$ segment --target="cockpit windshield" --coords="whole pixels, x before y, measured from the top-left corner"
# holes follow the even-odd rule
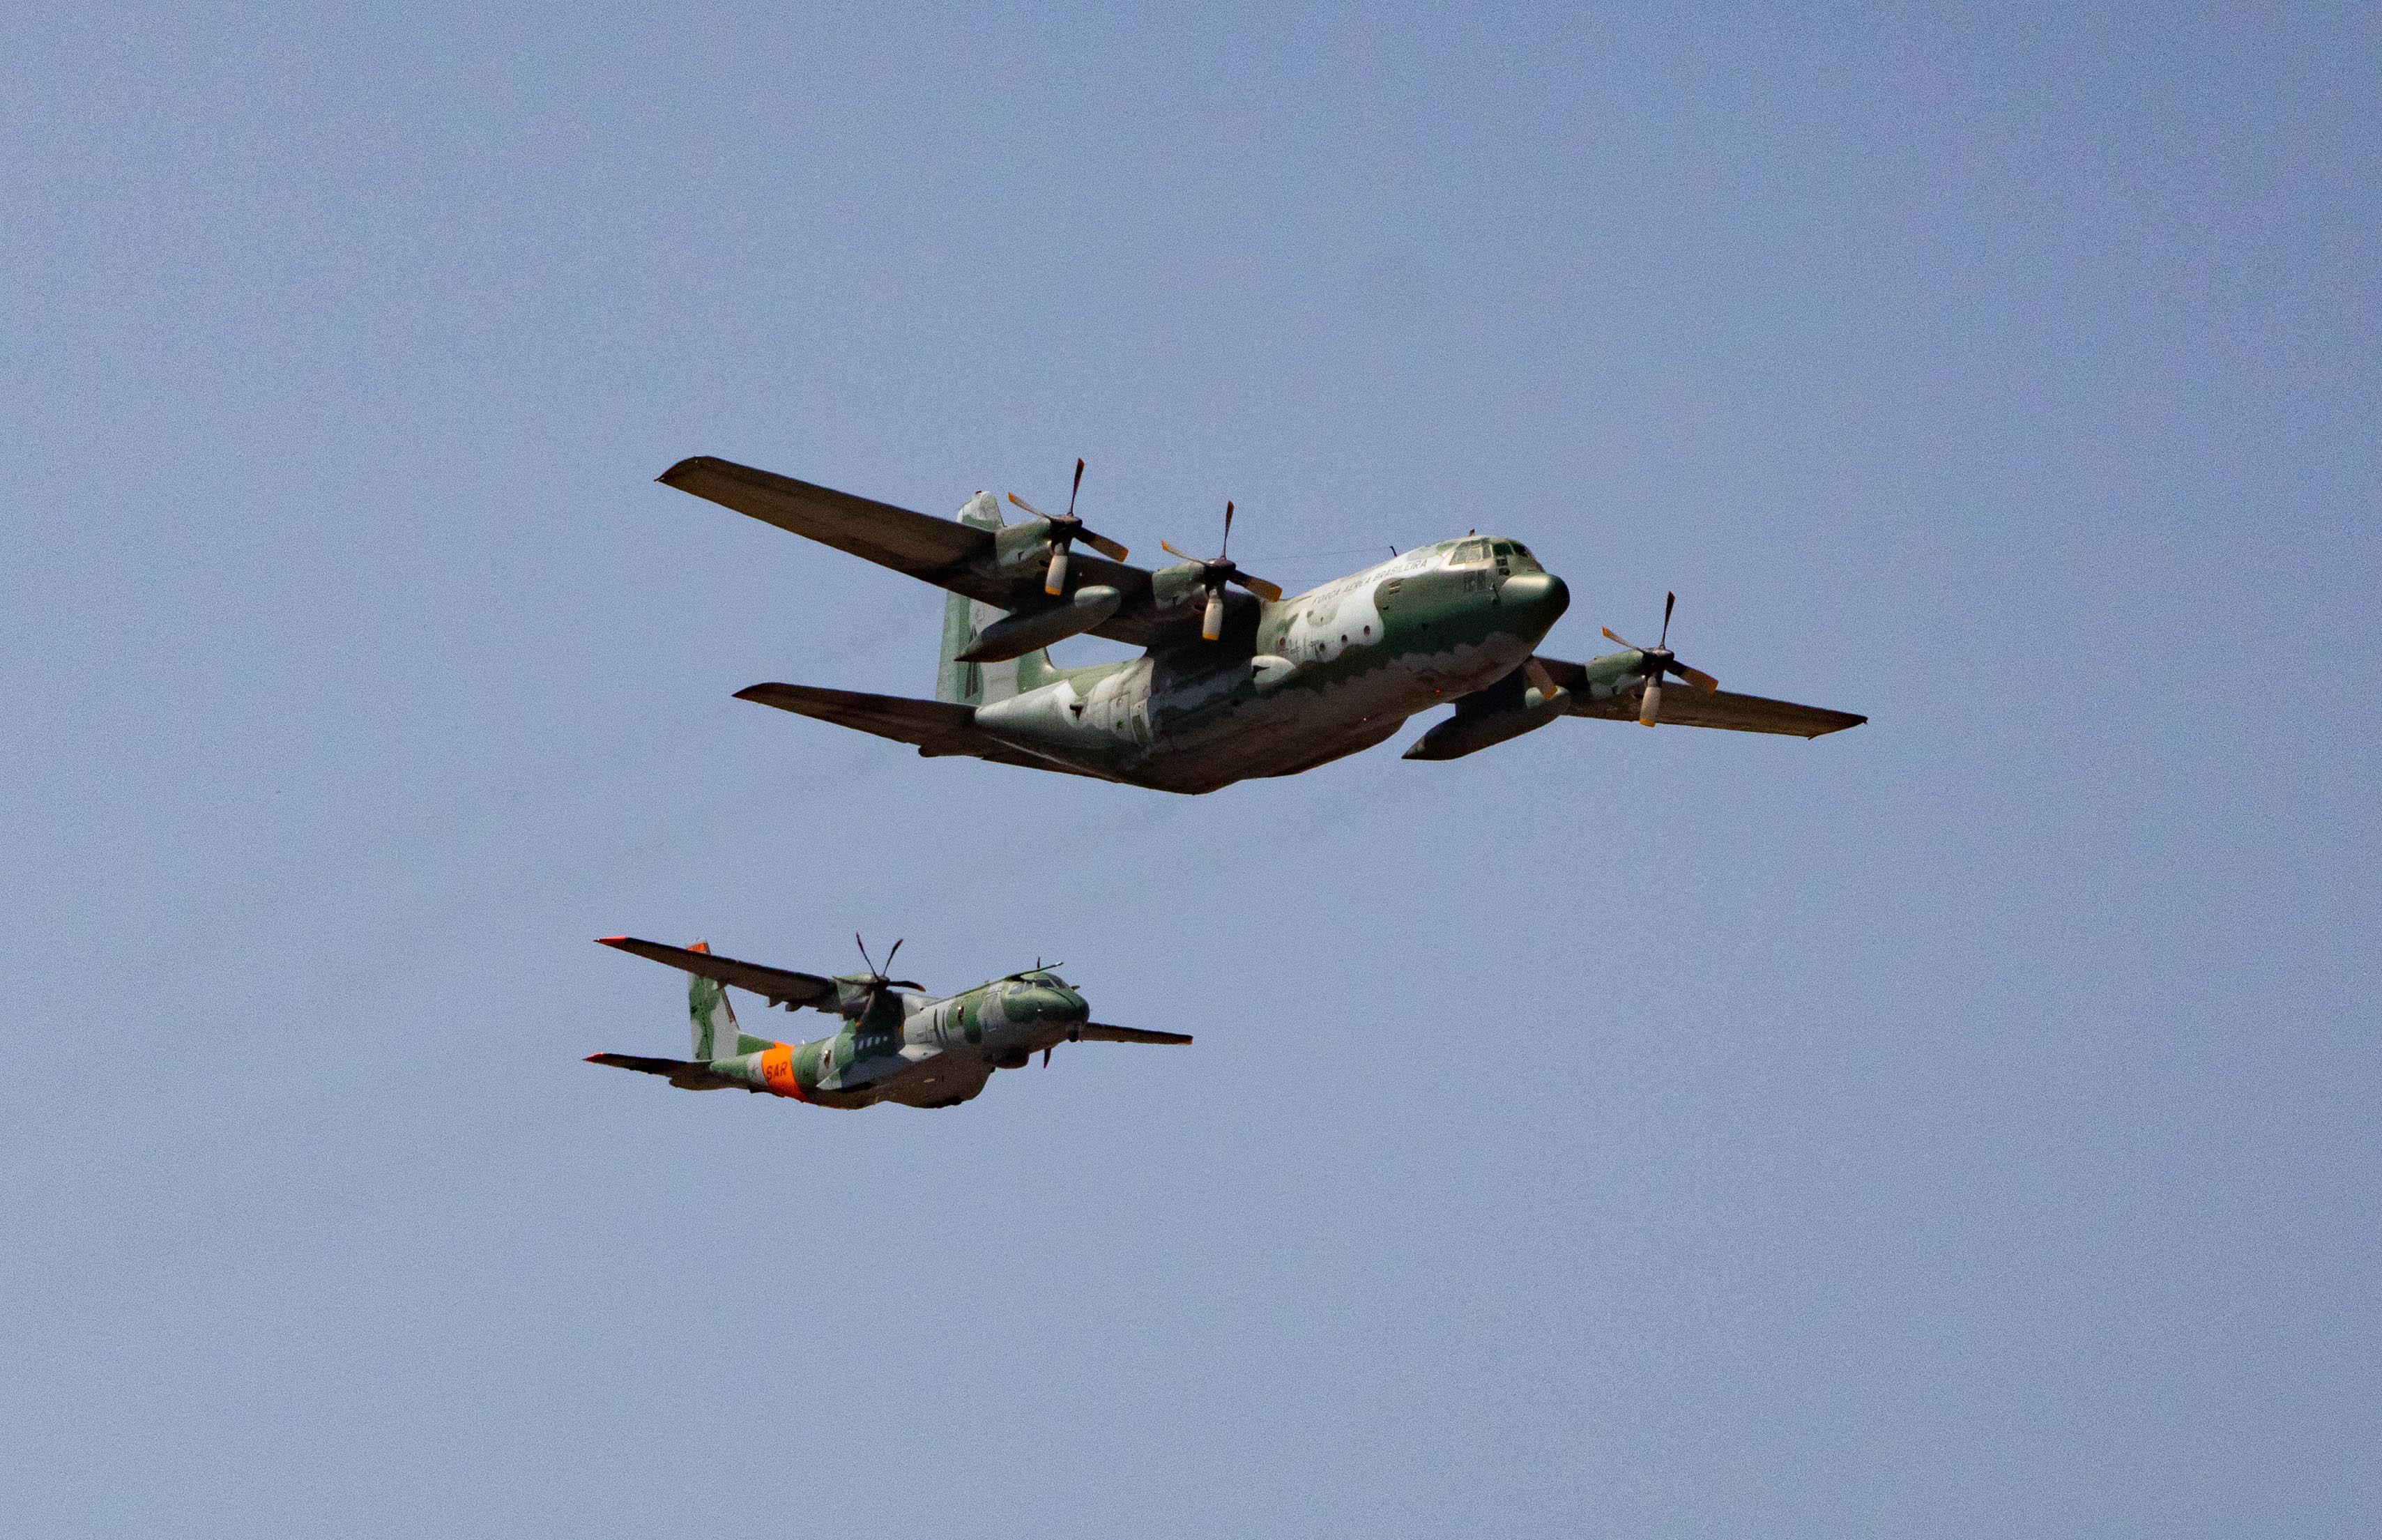
[[[1503,539],[1473,538],[1457,543],[1449,552],[1448,564],[1452,567],[1464,567],[1486,562],[1493,557],[1501,573],[1509,574],[1514,572],[1540,572],[1543,571],[1527,546],[1518,542]]]

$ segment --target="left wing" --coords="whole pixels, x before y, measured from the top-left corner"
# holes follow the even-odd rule
[[[827,1002],[830,1011],[837,992],[834,981],[827,978],[743,962],[707,952],[699,952],[625,936],[598,938],[600,943],[766,997],[770,1004],[791,1009]]]
[[[1707,693],[1677,682],[1664,686],[1659,716],[1663,725],[1685,725],[1812,738],[1865,723],[1867,716],[1725,691]],[[1636,721],[1641,687],[1633,684],[1599,698],[1590,689],[1587,665],[1541,657],[1531,659],[1542,665],[1554,684],[1572,692],[1565,714],[1620,721]]]

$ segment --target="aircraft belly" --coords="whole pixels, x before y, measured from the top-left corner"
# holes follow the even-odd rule
[[[956,1069],[958,1081],[964,1081],[973,1054],[922,1049],[913,1046],[899,1053],[866,1058],[837,1074],[835,1086],[820,1086],[812,1094],[828,1105],[866,1105],[884,1100],[920,1105],[921,1095],[932,1102],[944,1094],[944,1080]],[[846,1100],[828,1101],[830,1096]]]
[[[1245,666],[1194,673],[1170,667],[1165,659],[1145,659],[1079,688],[1067,679],[978,708],[976,726],[1019,750],[1142,787],[1197,795],[1243,780],[1287,775],[1373,746],[1394,733],[1409,716],[1499,679],[1529,654],[1532,641],[1500,631],[1425,653],[1406,638],[1340,647],[1327,642],[1282,685],[1260,696]]]
[[[1075,680],[1062,680],[977,708],[975,723],[986,733],[1026,753],[1062,761],[1103,777],[1132,780],[1129,767],[1140,758],[1148,739],[1147,687],[1148,667],[1146,659],[1079,687]]]
[[[992,1070],[978,1054],[967,1050],[951,1050],[935,1054],[887,1089],[884,1099],[915,1107],[940,1107],[971,1100],[982,1090]]]
[[[1370,746],[1394,734],[1408,717],[1439,698],[1400,661],[1367,648],[1349,654],[1318,666],[1264,696],[1246,687],[1222,705],[1167,724],[1156,737],[1148,759],[1136,779],[1192,791],[1213,790],[1235,781],[1285,775]]]

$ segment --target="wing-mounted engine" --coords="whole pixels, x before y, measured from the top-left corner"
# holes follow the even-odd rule
[[[883,1003],[890,998],[894,1001],[896,1017],[904,1013],[893,990],[922,991],[924,986],[915,981],[891,979],[884,969],[889,969],[905,938],[896,940],[882,969],[871,961],[860,936],[855,932],[855,942],[869,970],[865,974],[836,976],[835,1012],[849,1020],[863,1023],[879,1016]]]
[[[1071,595],[1043,607],[1005,615],[976,631],[965,650],[957,654],[956,661],[979,664],[1010,660],[1071,637],[1093,631],[1113,618],[1123,604],[1124,595],[1117,588],[1104,584],[1078,586]]]
[[[1223,540],[1217,558],[1197,559],[1161,540],[1162,548],[1183,560],[1185,566],[1192,571],[1204,596],[1201,638],[1213,643],[1224,635],[1227,611],[1226,585],[1239,585],[1263,602],[1278,602],[1283,595],[1279,585],[1243,572],[1227,555],[1235,505],[1228,499],[1223,521]]]
[[[1493,684],[1458,700],[1455,716],[1433,728],[1406,752],[1407,759],[1457,758],[1542,726],[1561,715],[1595,718],[1812,737],[1861,724],[1866,716],[1721,691],[1713,676],[1679,662],[1667,647],[1667,630],[1676,595],[1667,595],[1661,634],[1655,648],[1639,648],[1606,627],[1603,634],[1627,649],[1580,664],[1534,656]],[[1665,674],[1684,681],[1692,690],[1665,693],[1663,683]]]
[[[1044,514],[1013,492],[1008,499],[1039,524],[1026,526],[1047,549],[1048,556],[1043,592],[1055,598],[1065,594],[1072,544],[1079,539],[1112,561],[1123,561],[1130,553],[1124,545],[1089,530],[1074,511],[1085,472],[1086,461],[1078,458],[1067,511],[1056,518]]]
[[[1571,702],[1571,692],[1556,684],[1544,662],[1534,656],[1487,687],[1458,698],[1455,716],[1436,725],[1405,752],[1405,759],[1444,760],[1464,757],[1547,725],[1564,713]]]
[[[1105,625],[1126,605],[1133,582],[1106,581],[1134,570],[1111,567],[1130,555],[1126,546],[1089,529],[1074,511],[1086,463],[1079,458],[1066,513],[1050,517],[1012,492],[1007,499],[1030,516],[1016,525],[1000,525],[995,511],[991,544],[979,561],[983,576],[1003,585],[1017,600],[1008,614],[976,630],[955,661],[979,664],[1007,661]],[[1078,540],[1109,560],[1096,558],[1077,568],[1072,548]]]

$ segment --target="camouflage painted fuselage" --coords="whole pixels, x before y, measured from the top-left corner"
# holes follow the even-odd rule
[[[1374,745],[1395,733],[1410,716],[1486,687],[1516,671],[1568,606],[1567,588],[1516,542],[1475,536],[1421,548],[1297,596],[1270,603],[1229,591],[1223,634],[1214,642],[1188,639],[1127,661],[1061,670],[1041,663],[1038,653],[1013,664],[1014,694],[988,700],[982,669],[965,664],[951,697],[975,707],[975,725],[1021,752],[1109,780],[1179,793],[1202,794],[1244,779],[1290,775]],[[1190,612],[1206,598],[1197,563],[1152,573],[1153,598]],[[954,597],[948,632],[956,633],[1000,612]]]
[[[956,1104],[976,1096],[994,1069],[1023,1067],[1032,1053],[1074,1038],[1089,1020],[1086,1001],[1052,971],[1037,969],[942,999],[890,989],[875,992],[873,1005],[862,983],[838,979],[845,1008],[857,1011],[831,1036],[792,1045],[740,1033],[718,983],[695,978],[689,988],[700,1055],[708,1017],[720,1046],[733,1041],[737,1052],[723,1057],[701,1057],[673,1082],[694,1089],[746,1089],[835,1108],[857,1108],[886,1101],[927,1108]]]

